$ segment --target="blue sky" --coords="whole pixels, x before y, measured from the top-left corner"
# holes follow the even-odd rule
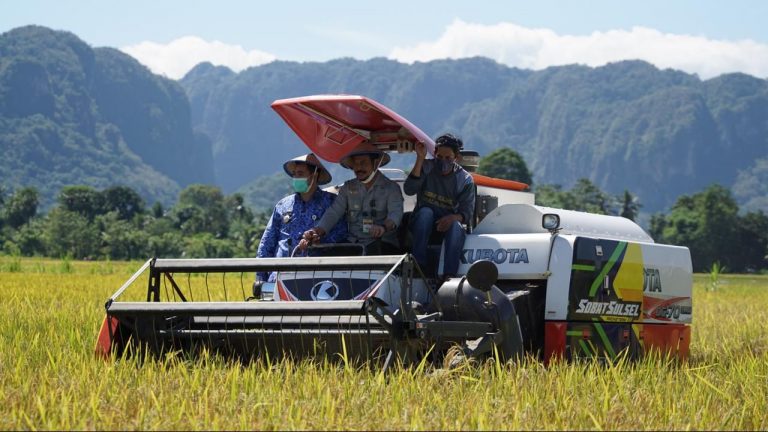
[[[320,61],[341,57],[367,58],[386,57],[405,62],[484,55],[511,66],[538,69],[557,64],[581,63],[593,66],[630,57],[646,59],[660,67],[674,67],[706,78],[727,72],[742,71],[764,78],[768,76],[768,1],[672,1],[531,1],[399,1],[378,2],[354,1],[211,1],[189,0],[88,1],[0,0],[0,33],[30,23],[73,32],[92,46],[109,46],[123,49],[157,72],[177,78],[198,61],[207,60],[238,70],[273,60]]]

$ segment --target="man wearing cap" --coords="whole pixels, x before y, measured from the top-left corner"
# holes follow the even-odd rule
[[[435,159],[426,159],[426,149],[423,143],[419,143],[414,147],[417,154],[415,165],[404,184],[404,191],[408,196],[417,194],[417,203],[411,218],[411,229],[413,236],[413,256],[423,269],[427,269],[427,244],[433,232],[437,231],[443,239],[444,256],[443,277],[448,278],[456,275],[466,234],[462,224],[470,224],[474,213],[476,191],[472,177],[457,162],[460,158],[460,151],[463,146],[461,139],[451,134],[444,134],[435,140]]]
[[[399,250],[396,230],[401,221],[403,212],[403,198],[399,186],[377,169],[386,165],[390,160],[389,155],[381,151],[371,144],[364,143],[345,156],[339,163],[344,167],[354,171],[355,177],[342,185],[334,202],[315,227],[305,232],[300,247],[305,248],[312,243],[324,238],[329,230],[346,215],[348,231],[347,241],[364,245],[367,255],[388,254],[398,254]]]
[[[257,253],[258,258],[273,257],[289,257],[300,241],[303,233],[317,223],[335,199],[335,195],[317,187],[331,182],[332,177],[315,155],[312,153],[294,158],[284,163],[283,167],[285,172],[292,177],[292,185],[295,193],[280,200],[275,206],[260,242]],[[347,234],[346,225],[342,219],[329,228],[329,234],[322,240],[329,243],[337,242],[346,238]],[[256,274],[259,281],[267,281],[269,274],[264,272]]]

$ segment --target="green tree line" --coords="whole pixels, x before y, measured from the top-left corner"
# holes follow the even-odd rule
[[[768,216],[760,210],[744,212],[740,209],[730,190],[718,184],[712,184],[703,191],[690,195],[680,195],[667,214],[660,212],[652,215],[648,232],[656,242],[684,246],[690,249],[694,271],[706,272],[716,263],[730,271],[747,272],[768,271]],[[537,205],[624,217],[635,221],[642,205],[636,195],[627,190],[618,195],[612,195],[603,191],[587,178],[580,178],[570,190],[566,190],[559,185],[547,184],[535,187]],[[512,149],[503,146],[481,159],[478,171],[482,174],[532,184],[532,177],[522,157]]]
[[[175,204],[166,210],[159,202],[149,208],[137,192],[126,186],[115,186],[100,190],[84,185],[66,186],[60,190],[55,207],[46,214],[38,214],[39,194],[33,186],[12,191],[0,187],[0,244],[7,255],[67,257],[78,259],[145,259],[149,257],[233,257],[254,256],[270,212],[255,212],[245,204],[243,194],[224,195],[217,186],[192,184],[181,191]],[[742,213],[728,188],[715,184],[696,194],[680,196],[668,213],[656,213],[651,217],[649,232],[657,242],[690,247],[694,270],[707,271],[715,262],[734,272],[768,271],[768,217],[762,211]],[[549,184],[535,186],[536,203],[544,206],[619,216],[635,220],[642,205],[634,194],[627,190],[616,196],[604,192],[589,179],[581,178],[571,189]],[[513,150],[504,147],[481,159],[479,170],[481,174],[531,183],[531,176],[523,158]]]
[[[713,184],[703,191],[690,195],[680,196],[668,213],[656,213],[652,215],[648,232],[656,242],[684,246],[690,249],[694,271],[707,272],[716,263],[729,271],[738,272],[768,272],[768,216],[760,210],[742,214],[730,191],[719,184]],[[642,205],[629,190],[614,197],[602,191],[589,180],[583,177],[569,190],[564,190],[558,185],[544,185],[537,188],[536,203],[545,206],[619,216],[635,220]]]
[[[25,187],[12,192],[0,188],[0,241],[6,254],[33,256],[69,257],[77,259],[144,259],[150,257],[221,257],[254,256],[268,215],[254,212],[244,204],[242,194],[224,195],[218,187],[199,184],[193,184],[182,190],[175,205],[166,210],[159,202],[148,208],[138,193],[126,186],[116,186],[101,190],[82,185],[66,186],[57,195],[57,205],[44,216],[37,213],[39,196],[35,187]]]

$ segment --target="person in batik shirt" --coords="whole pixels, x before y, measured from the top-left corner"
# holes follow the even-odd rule
[[[311,153],[288,160],[283,166],[284,170],[292,179],[292,183],[295,193],[285,197],[276,204],[261,239],[257,253],[257,258],[276,257],[291,257],[304,232],[316,225],[337,196],[318,187],[330,183],[332,179],[331,175],[314,154]],[[323,239],[322,243],[335,243],[346,238],[347,234],[347,225],[344,219],[338,221]],[[265,272],[261,272],[257,274],[257,280],[264,282],[273,280],[275,276]]]

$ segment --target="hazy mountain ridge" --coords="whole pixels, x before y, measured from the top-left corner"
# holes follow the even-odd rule
[[[525,157],[537,183],[555,183],[570,187],[578,178],[586,177],[613,194],[627,189],[639,195],[646,211],[657,211],[670,206],[679,195],[696,192],[715,182],[734,188],[741,202],[761,209],[764,193],[745,186],[768,177],[757,161],[768,159],[768,81],[741,74],[730,74],[704,81],[694,75],[672,70],[661,70],[643,61],[626,61],[595,68],[574,65],[550,68],[536,72],[509,68],[487,59],[444,60],[407,65],[380,58],[366,61],[343,59],[322,63],[275,62],[238,73],[201,63],[180,81],[191,98],[196,128],[212,137],[215,169],[220,185],[231,191],[259,176],[273,173],[285,159],[306,150],[268,106],[275,99],[321,93],[364,94],[390,106],[433,137],[446,130],[462,134],[467,146],[485,154],[502,145],[511,146]],[[395,157],[394,166],[407,166],[411,160]]]
[[[63,185],[86,184],[101,188],[120,183],[134,188],[148,201],[172,201],[181,188],[191,183],[216,183],[227,192],[239,190],[258,196],[260,206],[267,199],[264,188],[278,192],[279,173],[284,160],[307,151],[305,147],[268,105],[276,99],[322,93],[364,94],[390,106],[433,137],[447,130],[461,134],[467,146],[485,154],[502,145],[510,146],[524,156],[537,184],[557,183],[569,188],[580,177],[586,177],[614,195],[628,189],[639,196],[647,212],[668,208],[679,195],[697,192],[715,181],[729,187],[746,209],[768,209],[768,81],[742,74],[730,74],[703,81],[696,76],[673,70],[660,70],[643,61],[625,61],[596,68],[572,65],[533,71],[510,68],[485,58],[433,61],[408,65],[381,58],[362,61],[346,58],[320,63],[276,62],[238,72],[203,62],[177,82],[152,74],[136,60],[112,48],[92,48],[72,34],[29,25],[0,35],[0,176],[5,187],[37,186],[48,205]],[[391,166],[408,167],[412,157],[394,157]],[[344,180],[346,171],[330,165],[336,181]]]

